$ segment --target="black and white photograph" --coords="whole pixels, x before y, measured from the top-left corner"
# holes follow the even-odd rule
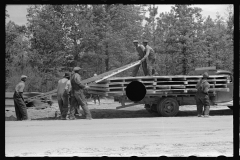
[[[228,4],[100,4],[6,4],[5,9],[5,157],[104,157],[159,157],[163,156],[170,157],[220,157],[233,157],[233,107],[234,51],[234,4]]]

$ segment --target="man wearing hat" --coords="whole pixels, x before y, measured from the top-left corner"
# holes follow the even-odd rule
[[[155,68],[156,55],[153,49],[148,45],[148,41],[146,40],[143,41],[143,45],[145,48],[145,55],[146,56],[142,57],[147,59],[147,61],[148,75],[151,76],[155,74],[157,74]]]
[[[209,117],[210,107],[210,102],[209,98],[208,93],[210,86],[211,85],[207,82],[208,74],[206,71],[203,75],[202,79],[198,82],[196,86],[197,90],[197,92],[195,96],[197,107],[198,117],[201,117],[203,115],[205,117]],[[204,112],[203,109],[203,105],[204,107]]]
[[[139,59],[140,60],[144,57],[145,53],[144,52],[145,48],[144,46],[139,44],[138,40],[134,40],[133,43],[135,46],[138,53]],[[133,78],[134,77],[136,76],[140,66],[142,63],[142,68],[145,76],[147,75],[147,64],[146,60],[143,60],[141,64],[138,65],[134,67],[132,74]]]
[[[76,108],[79,106],[81,106],[84,112],[85,118],[88,119],[92,119],[92,117],[87,105],[87,103],[84,95],[83,90],[89,88],[89,87],[82,84],[81,83],[81,79],[80,72],[81,68],[79,67],[74,67],[73,72],[74,70],[74,72],[71,78],[71,86],[72,84],[71,97],[70,114],[70,118],[68,118],[72,120],[76,119],[74,115],[75,113]]]
[[[13,96],[15,109],[16,115],[18,121],[25,120],[31,120],[29,119],[28,119],[27,108],[26,104],[25,104],[23,96],[23,92],[25,87],[25,82],[27,78],[27,76],[23,75],[21,77],[21,82],[20,82],[16,85],[14,94]]]
[[[64,77],[58,81],[57,94],[58,103],[61,115],[61,119],[64,120],[66,120],[66,117],[68,112],[69,96],[71,88],[71,84],[69,78],[70,80],[70,75],[69,73],[65,73]]]

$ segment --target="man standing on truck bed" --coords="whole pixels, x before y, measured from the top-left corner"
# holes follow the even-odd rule
[[[147,63],[148,75],[150,76],[155,75],[157,74],[155,68],[156,55],[153,49],[148,45],[148,41],[146,39],[145,41],[144,39],[143,44],[145,48],[145,56],[143,58],[147,57],[146,58]]]
[[[209,98],[208,93],[210,86],[208,82],[207,83],[208,74],[206,71],[203,75],[203,78],[198,82],[196,86],[197,90],[196,96],[195,96],[197,107],[198,117],[201,117],[203,115],[205,117],[209,117],[210,107],[210,102]],[[203,109],[203,105],[204,107],[204,112]]]
[[[28,119],[27,108],[26,104],[25,104],[23,96],[23,92],[25,87],[25,82],[27,78],[27,76],[23,75],[21,77],[21,82],[20,82],[16,85],[15,90],[13,97],[15,109],[16,115],[18,121],[25,120],[31,120],[29,119]]]
[[[140,60],[144,57],[145,53],[144,54],[145,47],[143,45],[139,45],[139,44],[138,40],[134,40],[133,43],[135,46],[138,53],[139,59]],[[147,67],[147,63],[146,60],[143,60],[142,63],[142,68],[145,76],[148,75]],[[136,77],[138,71],[141,64],[140,64],[136,66],[135,66],[133,70],[132,75],[134,77]]]
[[[80,72],[81,68],[79,67],[74,67],[74,73],[71,78],[71,84],[72,88],[71,93],[71,97],[70,114],[70,118],[68,119],[72,120],[76,119],[74,115],[75,113],[75,109],[80,105],[82,108],[84,112],[84,115],[86,119],[92,119],[92,117],[87,105],[87,103],[83,92],[83,88],[84,89],[90,88],[89,87],[82,84],[81,83],[81,79]]]

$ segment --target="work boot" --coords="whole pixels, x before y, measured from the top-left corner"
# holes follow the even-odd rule
[[[202,115],[209,115],[210,111],[210,106],[204,106],[204,113],[203,111],[204,114]]]
[[[76,120],[76,118],[74,117],[69,117],[69,120]]]
[[[62,116],[61,115],[61,120],[67,120],[67,118]]]
[[[85,119],[92,120],[92,117],[87,116]]]
[[[31,119],[29,118],[27,119],[22,119],[22,121],[31,121]]]
[[[86,114],[85,119],[87,119],[91,120],[92,118],[91,114]]]

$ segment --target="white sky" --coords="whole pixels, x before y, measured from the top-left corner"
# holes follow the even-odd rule
[[[27,23],[27,19],[26,18],[28,5],[7,5],[6,8],[7,11],[10,16],[10,18],[7,18],[7,22],[10,20],[14,22],[19,25],[24,25]],[[202,16],[206,18],[209,14],[211,18],[214,19],[216,18],[216,13],[218,12],[225,20],[226,18],[227,9],[228,5],[224,4],[225,5],[218,4],[216,5],[192,5],[192,7],[197,7],[202,8]],[[154,6],[158,6],[158,14],[161,12],[170,12],[171,8],[172,5],[156,5]]]

